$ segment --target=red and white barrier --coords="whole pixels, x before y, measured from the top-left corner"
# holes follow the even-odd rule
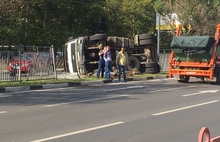
[[[205,142],[203,141],[208,142],[220,142],[220,136],[216,137],[211,139],[210,136],[210,132],[208,128],[204,127],[200,130],[198,138],[198,142]],[[202,139],[205,138],[205,140]]]

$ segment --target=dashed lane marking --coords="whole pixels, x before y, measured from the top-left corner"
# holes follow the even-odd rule
[[[117,95],[119,96],[115,96],[100,98],[86,100],[82,100],[73,102],[62,103],[54,104],[45,105],[44,107],[50,107],[64,105],[72,104],[81,103],[89,102],[102,100],[116,98],[123,97],[127,97],[131,95]]]
[[[6,111],[0,111],[0,114],[4,114],[8,112]]]
[[[182,87],[170,88],[166,89],[156,90],[148,91],[152,93],[154,92],[158,92],[169,91],[181,89],[186,88],[192,88],[197,86],[184,86],[186,87]]]
[[[104,92],[111,91],[116,91],[130,89],[134,89],[141,88],[145,88],[147,86],[127,86],[129,87],[117,88],[107,89],[103,90]]]
[[[166,114],[179,111],[188,109],[197,107],[206,105],[214,103],[219,102],[219,100],[213,100],[215,101],[211,101],[198,104],[193,105],[180,108],[170,110],[158,113],[152,114],[153,116],[157,116]]]
[[[95,127],[82,130],[77,131],[64,134],[54,136],[50,137],[37,140],[31,141],[32,142],[43,142],[47,141],[61,138],[74,135],[83,133],[96,130],[105,128],[114,126],[119,125],[124,123],[126,122],[115,122],[117,123],[113,123],[99,126]]]

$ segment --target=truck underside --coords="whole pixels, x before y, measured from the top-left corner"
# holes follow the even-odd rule
[[[84,75],[88,73],[93,73],[98,68],[99,58],[98,54],[101,48],[109,44],[112,55],[112,71],[116,70],[115,60],[117,54],[122,46],[124,46],[129,56],[129,62],[128,71],[136,71],[144,73],[158,73],[160,70],[158,63],[157,65],[156,45],[155,36],[151,34],[147,34],[137,35],[134,40],[122,37],[116,37],[108,36],[105,34],[96,34],[89,37],[80,37],[76,39],[72,39],[67,42],[64,50],[65,70],[68,72],[76,72],[80,75]]]

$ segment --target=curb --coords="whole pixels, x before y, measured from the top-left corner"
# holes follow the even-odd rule
[[[34,90],[48,89],[57,88],[72,87],[87,86],[97,84],[115,83],[117,83],[117,80],[104,80],[102,81],[93,81],[77,82],[60,83],[50,84],[39,85],[27,86],[10,87],[0,87],[0,93],[13,92],[23,91]],[[138,78],[127,78],[127,81],[141,81],[157,79],[161,79],[168,78],[165,76],[156,76],[154,77]]]

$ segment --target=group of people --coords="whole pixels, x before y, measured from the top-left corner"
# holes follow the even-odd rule
[[[105,78],[109,80],[111,79],[110,73],[111,73],[112,62],[112,58],[110,48],[110,46],[105,46],[104,49],[100,49],[99,54],[99,62],[97,74],[97,78],[99,78],[101,72],[101,76],[103,79],[104,75],[104,71],[105,73]],[[127,82],[126,77],[126,68],[128,65],[128,55],[125,51],[125,47],[121,47],[121,51],[119,52],[118,53],[116,57],[116,66],[118,69],[118,81],[120,84],[121,80],[121,74],[123,71],[123,76],[124,82]]]

